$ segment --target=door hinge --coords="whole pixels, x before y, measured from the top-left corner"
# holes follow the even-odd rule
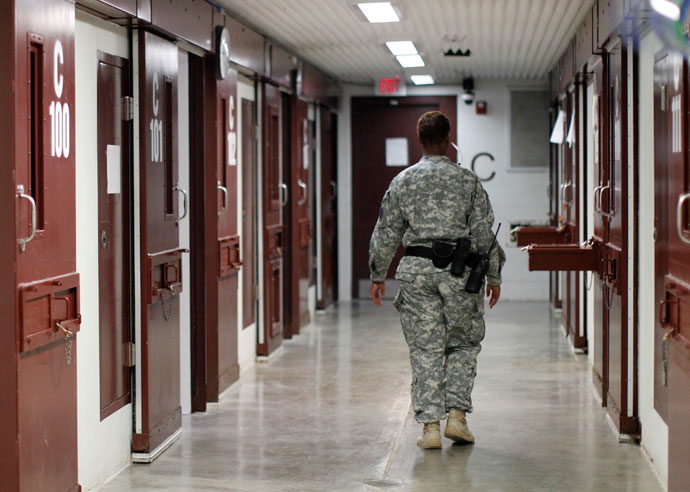
[[[134,118],[134,109],[135,105],[134,102],[134,98],[130,96],[123,96],[122,99],[122,121],[132,121]]]
[[[133,342],[128,342],[124,344],[125,351],[124,349],[124,367],[134,367],[136,363],[136,346]]]

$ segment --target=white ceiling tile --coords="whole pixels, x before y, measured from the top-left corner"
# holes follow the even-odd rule
[[[595,0],[395,0],[404,15],[399,23],[369,24],[357,13],[354,0],[218,0],[230,14],[289,48],[297,54],[343,82],[369,84],[381,77],[399,75],[407,80],[410,74],[423,72],[434,76],[438,84],[459,83],[463,77],[471,75],[476,77],[543,78],[560,56]],[[385,41],[407,39],[414,41],[425,61],[426,67],[403,69],[384,45]],[[471,49],[472,57],[444,57],[443,52],[447,45],[443,40],[444,35],[465,38],[464,42],[454,44],[453,48]]]

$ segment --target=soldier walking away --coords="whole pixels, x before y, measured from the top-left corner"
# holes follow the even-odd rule
[[[416,421],[425,425],[417,443],[423,449],[441,448],[440,421],[448,417],[444,435],[456,442],[473,443],[474,437],[467,426],[466,415],[472,411],[471,393],[476,373],[477,358],[485,332],[483,289],[486,275],[486,292],[491,309],[498,302],[500,295],[501,271],[506,258],[492,231],[494,216],[488,196],[477,177],[469,170],[461,167],[446,157],[450,142],[450,122],[442,112],[433,111],[422,114],[417,123],[418,140],[423,149],[423,157],[418,163],[404,170],[393,179],[382,201],[379,217],[370,241],[369,262],[372,283],[371,296],[375,304],[381,307],[387,270],[401,241],[406,250],[395,276],[401,287],[393,303],[400,314],[404,336],[409,347],[412,372],[412,400]]]

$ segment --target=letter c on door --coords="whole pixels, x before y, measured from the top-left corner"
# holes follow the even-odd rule
[[[63,53],[63,49],[60,41],[58,39],[55,44],[54,51],[54,87],[57,98],[59,99],[61,96],[63,88],[63,76],[59,72],[59,65],[62,65],[64,60]]]
[[[480,177],[476,171],[475,168],[476,161],[481,157],[485,156],[489,158],[492,162],[495,160],[492,154],[486,152],[482,152],[475,155],[472,160],[471,165],[471,169],[477,176],[480,181],[485,182],[492,180],[496,174],[493,170],[488,177]]]
[[[157,117],[158,113],[158,101],[157,94],[159,86],[158,77],[158,76],[157,72],[154,72],[153,81],[153,107],[154,117]]]

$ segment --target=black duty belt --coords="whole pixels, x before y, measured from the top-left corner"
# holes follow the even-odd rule
[[[405,248],[405,256],[419,257],[433,260],[433,252],[431,247],[419,246],[412,246]],[[474,252],[470,252],[467,257],[464,264],[468,266],[473,269],[478,263],[481,257],[481,256]]]

